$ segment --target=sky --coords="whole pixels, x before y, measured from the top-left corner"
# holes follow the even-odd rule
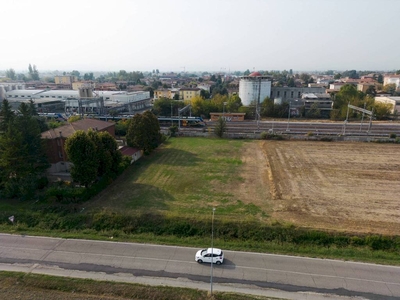
[[[29,64],[36,65],[38,70],[82,71],[151,71],[156,68],[161,72],[187,72],[204,71],[225,72],[263,70],[323,71],[328,70],[400,70],[400,0],[220,0],[71,0],[65,1],[43,0],[7,0],[0,3],[0,20],[2,24],[0,54],[0,70],[12,69],[27,72]]]

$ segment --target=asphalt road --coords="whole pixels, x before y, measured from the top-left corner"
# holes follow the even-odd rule
[[[106,279],[144,283],[182,286],[207,289],[210,284],[210,264],[197,264],[194,259],[196,248],[115,242],[50,238],[0,234],[0,270],[10,270],[64,276]],[[225,251],[225,264],[213,267],[213,289],[235,291],[293,299],[337,299],[341,297],[365,299],[400,299],[400,267],[341,261],[233,251]]]

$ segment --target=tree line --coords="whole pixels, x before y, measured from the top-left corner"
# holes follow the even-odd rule
[[[15,197],[28,198],[32,197],[36,189],[41,188],[45,179],[45,171],[49,166],[45,150],[45,146],[41,137],[41,132],[40,123],[36,117],[37,113],[33,102],[20,104],[17,113],[12,110],[11,106],[7,100],[3,100],[0,111],[0,198]]]

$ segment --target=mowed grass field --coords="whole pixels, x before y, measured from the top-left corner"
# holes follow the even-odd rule
[[[148,212],[158,212],[172,216],[192,217],[194,215],[201,217],[210,218],[213,206],[217,208],[216,213],[221,218],[227,217],[240,220],[247,219],[258,219],[268,216],[268,204],[262,207],[243,201],[237,191],[239,186],[243,185],[245,179],[242,176],[243,163],[241,159],[241,150],[248,144],[254,143],[254,141],[195,138],[172,138],[150,155],[139,160],[115,182],[103,192],[89,202],[84,204],[86,209],[102,209],[126,213],[131,211],[143,213]]]

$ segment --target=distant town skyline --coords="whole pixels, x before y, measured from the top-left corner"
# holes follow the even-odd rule
[[[400,40],[398,36],[400,25],[398,14],[400,10],[400,1],[394,0],[334,0],[305,0],[301,1],[289,0],[206,0],[202,1],[162,0],[139,1],[133,0],[97,1],[89,0],[83,1],[71,0],[60,5],[49,0],[2,2],[2,46],[0,50],[0,70],[13,69],[26,72],[29,64],[36,65],[39,72],[51,70],[70,71],[74,70],[100,72],[124,70],[131,71],[151,71],[156,68],[161,72],[196,72],[200,71],[221,72],[264,70],[320,71],[329,70],[371,70],[390,71],[400,69]]]

